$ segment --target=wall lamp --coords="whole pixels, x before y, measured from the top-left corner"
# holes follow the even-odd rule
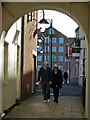
[[[42,10],[43,12],[43,19],[42,19],[37,23],[42,24],[49,24],[49,22],[45,19],[45,15],[44,10]]]
[[[43,24],[49,24],[49,22],[45,19],[45,15],[44,10],[42,10],[43,12],[43,18],[38,22],[36,23]],[[36,34],[40,34],[40,31],[42,28],[38,29],[36,29],[33,34],[33,36],[34,38]]]

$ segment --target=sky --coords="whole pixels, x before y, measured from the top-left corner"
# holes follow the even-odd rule
[[[55,11],[51,10],[44,10],[45,14],[45,19],[50,19],[50,20],[53,19],[53,23],[52,26],[63,34],[68,37],[75,37],[75,30],[78,26],[78,25],[73,19],[66,15],[60,12]],[[50,25],[49,23],[48,25],[44,24],[46,25],[38,24],[38,28],[42,27],[40,28],[42,28],[41,30],[42,32],[46,29],[44,28],[48,28]],[[42,10],[39,10],[38,13],[38,21],[42,19],[43,15]],[[51,21],[47,21],[49,22]]]

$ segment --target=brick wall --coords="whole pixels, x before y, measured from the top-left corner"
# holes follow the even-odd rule
[[[32,51],[33,49],[36,53],[37,51],[37,34],[34,38],[33,34],[36,29],[36,21],[34,20],[33,19],[37,18],[37,16],[36,12],[33,12],[34,17],[33,18],[32,16],[32,21],[27,22],[27,15],[24,16],[24,50],[23,65],[23,75],[22,90],[22,97],[23,99],[30,95],[32,92],[32,74],[33,60],[33,56]],[[34,73],[36,77],[36,71],[36,69],[35,71],[36,67],[36,63],[35,62],[35,67],[34,71],[35,69]],[[34,80],[34,84],[36,79],[36,78],[35,76]]]

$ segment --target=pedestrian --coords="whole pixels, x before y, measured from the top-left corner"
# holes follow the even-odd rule
[[[68,73],[65,71],[64,74],[65,83],[67,84]]]
[[[62,71],[59,69],[58,68],[56,64],[55,64],[52,71],[52,85],[51,85],[53,89],[54,97],[54,102],[58,103],[59,91],[60,88],[62,88],[62,81],[63,83],[62,75]]]
[[[38,74],[38,78],[39,84],[42,83],[42,87],[44,100],[44,103],[48,102],[46,101],[50,102],[50,86],[52,83],[52,75],[51,68],[47,66],[49,65],[48,61],[45,61],[44,64],[44,66],[40,68],[40,70]]]

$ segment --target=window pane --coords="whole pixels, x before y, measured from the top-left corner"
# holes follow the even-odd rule
[[[32,12],[30,13],[28,13],[27,16],[27,22],[32,21]]]
[[[54,34],[54,29],[52,29],[52,34]]]
[[[50,28],[48,33],[51,34],[51,28]]]
[[[62,62],[63,62],[63,56],[59,56],[59,61]]]
[[[37,68],[41,68],[41,65],[38,65]]]
[[[50,40],[49,41],[49,36],[48,39],[48,44]]]
[[[59,43],[63,44],[64,42],[64,38],[59,38]]]
[[[44,51],[46,52],[46,45]]]
[[[52,61],[55,62],[56,62],[56,56],[54,55],[52,55]]]
[[[63,52],[63,47],[59,47],[59,52]]]
[[[47,60],[49,61],[49,56],[47,56]]]
[[[50,37],[46,38],[48,37],[45,37],[45,43],[49,43],[49,38]]]
[[[49,45],[47,48],[47,52],[49,52]]]
[[[37,56],[37,61],[42,61],[42,56]]]
[[[49,61],[49,56],[45,56],[44,59],[44,61]]]
[[[56,47],[52,47],[52,52],[56,52]]]
[[[42,48],[42,47],[41,45],[38,49],[37,47],[37,51],[40,52],[40,51]]]
[[[54,34],[54,29],[53,28],[49,28],[49,33],[51,36],[51,31],[52,29],[52,34]]]
[[[56,43],[56,37],[52,37],[52,43]]]
[[[46,61],[46,56],[44,56],[44,61]]]
[[[49,46],[45,46],[45,52],[49,52]]]
[[[47,38],[45,36],[45,43],[47,43]]]

